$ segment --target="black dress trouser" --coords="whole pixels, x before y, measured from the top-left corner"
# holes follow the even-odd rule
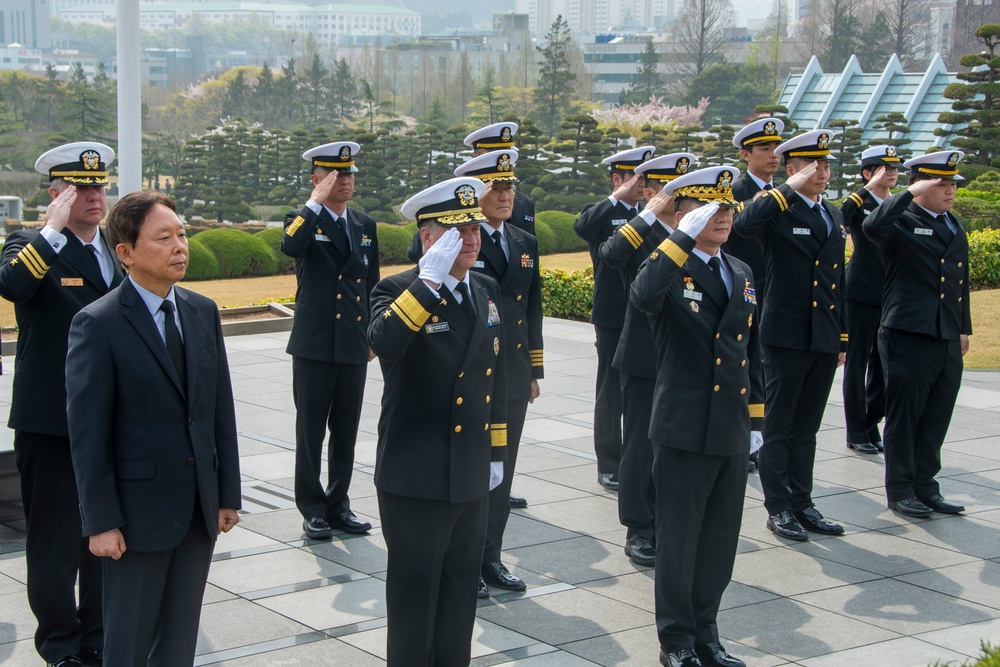
[[[594,422],[593,428],[594,434],[595,453],[597,457],[598,470],[600,474],[618,473],[622,454],[622,396],[619,372],[611,366],[623,329],[595,325],[598,367],[597,371]]]
[[[654,543],[653,520],[656,494],[652,478],[653,446],[649,436],[655,380],[633,375],[621,374],[623,403],[623,445],[619,476],[618,506],[620,523],[627,528],[627,538],[639,534]]]
[[[885,386],[882,367],[877,344],[877,336],[881,315],[881,306],[847,300],[847,322],[849,346],[843,377],[843,394],[848,442],[858,444],[878,441],[878,425],[885,415]]]

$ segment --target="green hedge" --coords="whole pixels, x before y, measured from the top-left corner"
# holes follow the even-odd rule
[[[990,228],[1000,228],[1000,201],[993,201],[975,196],[956,196],[951,212],[961,220],[968,231],[979,230]]]
[[[544,225],[550,230],[554,236],[551,249],[539,249],[543,254],[552,253],[575,252],[587,249],[587,243],[576,234],[573,229],[574,215],[559,211],[543,211],[536,214],[535,221],[537,230],[539,226]]]
[[[277,261],[277,272],[281,274],[294,272],[295,263],[295,259],[281,252],[280,247],[284,232],[284,227],[270,227],[262,231],[255,233],[254,237],[266,243],[271,250]]]
[[[218,228],[201,232],[196,239],[213,253],[218,262],[220,278],[230,278],[273,275],[277,272],[278,260],[266,242],[247,232],[228,228]]]
[[[379,246],[379,257],[380,265],[407,265],[412,264],[405,254],[411,242],[413,232],[408,230],[404,227],[388,224],[378,223],[376,232]]]
[[[219,264],[214,254],[201,243],[198,238],[190,238],[188,242],[189,252],[189,262],[185,276],[185,280],[207,280],[219,278]]]
[[[543,311],[546,316],[574,320],[589,320],[592,311],[594,282],[592,267],[572,272],[540,269]]]

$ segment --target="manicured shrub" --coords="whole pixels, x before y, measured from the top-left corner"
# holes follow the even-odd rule
[[[543,311],[546,316],[585,321],[589,319],[592,310],[594,282],[592,267],[587,267],[581,270],[570,272],[559,270],[540,270]]]
[[[294,271],[295,263],[295,259],[281,252],[280,247],[284,232],[283,227],[270,227],[254,234],[256,238],[265,242],[271,249],[277,261],[277,273],[282,274]]]
[[[536,214],[536,226],[541,222],[547,225],[555,237],[555,252],[575,252],[587,250],[587,242],[574,233],[573,224],[577,216],[572,214],[559,211],[543,211]]]
[[[189,252],[189,262],[185,276],[185,280],[191,281],[200,280],[209,280],[219,278],[219,264],[214,254],[200,242],[199,238],[190,238],[188,242]]]
[[[381,266],[394,265],[408,265],[412,264],[405,254],[412,238],[412,232],[400,226],[378,223],[377,232],[379,248],[379,260]]]
[[[547,223],[538,221],[536,217],[535,234],[538,240],[540,255],[553,254],[557,252],[558,242],[556,235],[552,230]]]
[[[1000,200],[992,200],[977,196],[956,196],[951,212],[962,221],[967,231],[982,230],[989,228],[1000,228]],[[990,193],[981,193],[989,197]]]
[[[228,278],[274,275],[277,271],[278,261],[273,252],[266,242],[247,232],[228,228],[218,228],[201,232],[196,239],[213,253],[219,265],[219,277]]]
[[[970,289],[983,289],[1000,287],[1000,230],[987,229],[979,231],[973,231],[968,234],[970,250],[969,262],[970,280]]]

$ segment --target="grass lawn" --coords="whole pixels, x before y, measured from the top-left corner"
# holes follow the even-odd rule
[[[210,297],[222,307],[242,306],[294,295],[295,289],[295,275],[279,276],[181,283],[187,288]],[[970,350],[965,360],[966,369],[1000,369],[1000,290],[986,290],[971,293],[972,316],[975,333],[971,339]],[[545,256],[542,261],[542,267],[548,269],[578,270],[590,265],[590,255],[584,252]],[[0,326],[11,327],[14,323],[13,305],[0,298]],[[405,270],[410,266],[391,266],[382,268],[383,277]]]

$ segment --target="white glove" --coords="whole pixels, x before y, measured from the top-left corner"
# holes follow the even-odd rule
[[[716,203],[711,203],[690,211],[682,218],[678,224],[677,230],[683,232],[693,239],[698,236],[718,210],[720,206]]]
[[[497,487],[503,480],[504,473],[503,466],[503,462],[490,462],[490,475],[489,490],[491,491]]]
[[[463,246],[463,242],[459,232],[455,227],[446,231],[423,255],[419,261],[419,278],[439,286],[443,281],[444,277],[449,274],[455,261]]]
[[[762,432],[758,431],[750,431],[750,453],[752,454],[760,450],[763,445],[763,441]]]

